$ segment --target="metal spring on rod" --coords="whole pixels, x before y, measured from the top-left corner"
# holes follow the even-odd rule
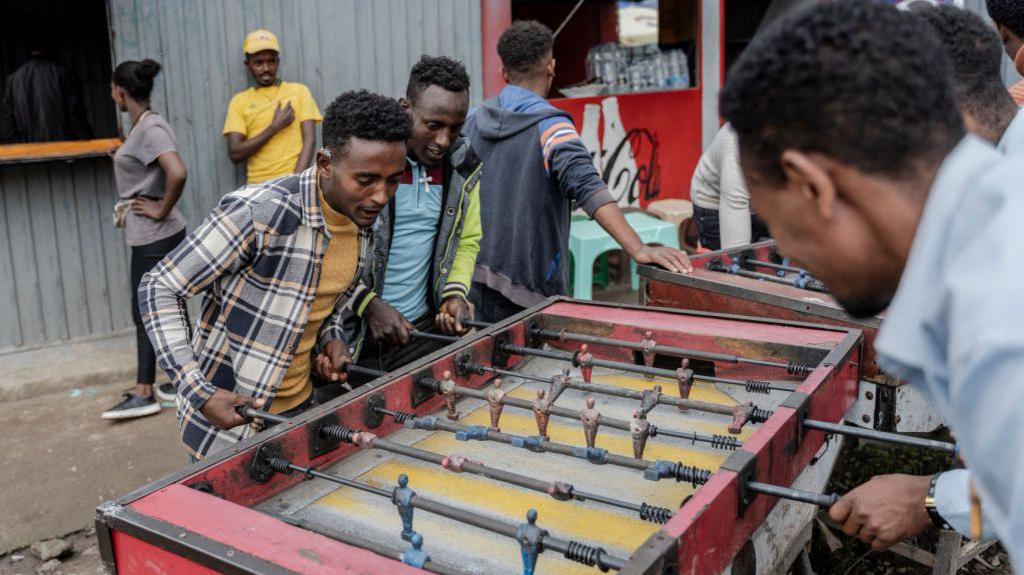
[[[787,367],[787,372],[792,375],[804,376],[808,374],[812,371],[811,367],[804,364],[794,362],[790,362]]]
[[[815,279],[811,279],[806,283],[805,289],[814,291],[827,292],[827,289],[824,284],[819,280]]]
[[[710,478],[712,474],[710,470],[684,465],[680,463],[674,463],[674,474],[677,482],[689,482],[695,488],[706,483]]]
[[[773,412],[769,410],[764,409],[756,407],[752,409],[749,420],[754,423],[764,423],[771,416]]]
[[[647,503],[642,503],[639,514],[641,519],[659,524],[666,524],[672,515],[672,513],[670,509],[648,505]]]
[[[554,339],[563,340],[561,332],[550,328],[545,328],[535,327],[534,330],[534,334],[538,337],[549,339]]]
[[[436,393],[441,393],[441,381],[435,378],[431,377],[423,377],[417,381],[417,385],[421,387],[425,388]]]
[[[391,414],[395,422],[402,424],[411,419],[415,419],[416,417],[414,414],[406,412],[398,411],[393,411]]]
[[[768,394],[770,393],[770,383],[766,381],[756,380],[746,380],[745,385],[745,390],[751,393]]]
[[[589,566],[597,565],[600,557],[605,551],[601,548],[595,547],[574,541],[569,541],[567,548],[563,555],[568,559]]]
[[[267,460],[267,464],[275,471],[279,473],[288,474],[292,471],[289,467],[290,462],[281,458],[274,457]]]
[[[352,443],[352,437],[357,433],[353,430],[339,425],[329,425],[320,429],[320,433],[325,434],[334,439],[347,443]]]
[[[734,451],[740,446],[739,442],[735,437],[716,434],[712,436],[711,447],[714,448]]]
[[[509,343],[505,343],[501,346],[503,351],[513,354],[518,355],[527,355],[530,348],[523,346],[515,344]]]

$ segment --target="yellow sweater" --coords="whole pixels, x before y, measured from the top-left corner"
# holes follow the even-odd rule
[[[339,297],[351,283],[358,261],[358,245],[359,229],[348,217],[331,209],[320,194],[320,204],[331,238],[323,258],[321,273],[307,323],[289,367],[270,407],[271,413],[281,413],[299,405],[308,398],[312,391],[311,371],[312,365],[311,352],[316,342],[317,333],[323,322],[331,313]]]

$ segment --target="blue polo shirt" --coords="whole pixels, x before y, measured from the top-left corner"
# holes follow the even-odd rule
[[[430,269],[441,214],[443,172],[439,167],[430,171],[409,157],[406,171],[395,194],[394,226],[381,297],[411,322],[429,314],[428,295]]]

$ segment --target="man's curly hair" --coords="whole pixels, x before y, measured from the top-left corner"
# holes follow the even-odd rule
[[[431,86],[437,86],[451,92],[463,92],[468,90],[470,83],[469,77],[464,66],[460,61],[443,56],[437,57],[423,55],[417,63],[412,68],[406,90],[406,99],[413,103],[422,92]]]
[[[322,124],[322,139],[324,147],[334,153],[342,154],[350,138],[354,137],[372,141],[395,142],[405,142],[411,135],[411,125],[409,117],[397,100],[365,90],[343,92],[326,108]]]
[[[497,50],[503,65],[507,72],[513,75],[527,75],[536,71],[552,53],[554,40],[552,30],[545,25],[535,20],[520,20],[513,23],[509,28],[504,31],[498,41]]]
[[[996,23],[1006,27],[1018,37],[1024,39],[1024,0],[986,0],[986,6],[988,14]]]
[[[950,5],[943,5],[922,10],[916,14],[927,23],[940,41],[951,66],[951,77],[955,99],[960,109],[968,113],[977,121],[990,129],[997,129],[1005,112],[1012,115],[1017,109],[1002,81],[1001,74],[1003,51],[1001,40],[996,32],[978,15]]]
[[[949,80],[949,64],[938,41],[919,17],[871,0],[846,0],[816,5],[777,20],[752,41],[729,72],[721,97],[721,112],[737,132],[744,166],[752,166],[758,175],[776,184],[784,179],[779,159],[785,149],[822,153],[866,172],[898,178],[912,174],[920,160],[939,159],[953,147],[965,133]]]

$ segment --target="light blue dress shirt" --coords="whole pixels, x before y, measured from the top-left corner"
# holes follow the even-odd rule
[[[957,436],[973,482],[982,501],[983,515],[1003,542],[1018,569],[1024,566],[1024,425],[1024,269],[1024,163],[1005,157],[976,137],[967,135],[945,160],[933,183],[900,284],[875,343],[881,368],[921,390]]]
[[[1017,113],[1003,134],[998,143],[997,148],[1002,154],[1019,154],[1024,153],[1024,108],[1017,111]]]
[[[430,267],[440,218],[442,189],[441,182],[431,182],[422,166],[409,158],[412,174],[412,184],[399,184],[395,197],[394,227],[381,298],[392,306],[408,320],[413,322],[430,312],[427,297]]]

